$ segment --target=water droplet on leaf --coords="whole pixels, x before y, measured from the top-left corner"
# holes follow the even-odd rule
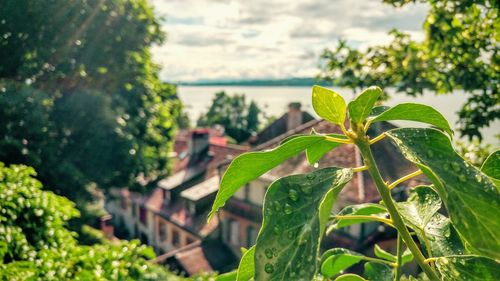
[[[270,249],[265,249],[265,255],[268,259],[272,259],[273,257],[273,251]]]
[[[265,268],[264,268],[266,273],[270,274],[274,272],[274,266],[270,263],[266,263]]]
[[[452,169],[456,172],[460,172],[461,169],[459,164],[455,162],[452,162],[451,165]]]
[[[284,210],[285,214],[291,214],[293,210],[292,206],[290,206],[287,202],[284,207]]]
[[[298,196],[298,192],[294,189],[290,189],[289,192],[289,198],[293,201],[297,201],[299,199]]]

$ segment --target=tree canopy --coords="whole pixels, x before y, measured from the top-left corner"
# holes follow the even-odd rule
[[[342,40],[336,49],[323,51],[323,76],[341,86],[345,86],[355,89],[371,84],[375,84],[385,87],[393,87],[399,92],[414,96],[423,94],[425,89],[440,94],[451,93],[455,90],[462,90],[467,96],[467,101],[458,114],[460,131],[463,136],[482,138],[479,129],[489,126],[494,120],[500,119],[500,95],[498,84],[500,79],[499,30],[500,25],[498,1],[465,1],[453,0],[449,1],[427,0],[384,0],[384,2],[400,7],[415,2],[427,3],[430,8],[424,24],[425,39],[421,42],[413,40],[408,34],[395,30],[391,31],[394,40],[387,45],[375,46],[363,52],[351,48]]]
[[[159,77],[159,67],[152,62],[150,47],[163,42],[166,35],[160,30],[160,22],[146,0],[104,0],[100,1],[24,0],[2,0],[0,14],[0,59],[2,63],[0,67],[0,106],[6,110],[0,111],[0,158],[7,163],[22,163],[35,166],[42,181],[62,194],[74,199],[79,198],[86,193],[84,186],[94,182],[101,188],[133,184],[138,176],[154,179],[168,173],[168,154],[181,106],[174,86],[162,82]]]
[[[260,116],[261,110],[253,100],[247,105],[244,94],[227,95],[224,91],[216,93],[216,94],[207,113],[201,115],[197,122],[197,126],[205,126],[222,125],[225,129],[226,134],[239,142],[247,140],[252,134],[256,132],[260,124]]]

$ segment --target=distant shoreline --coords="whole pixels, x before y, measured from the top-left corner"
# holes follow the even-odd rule
[[[332,86],[332,84],[324,81],[320,81],[315,78],[309,78],[297,78],[275,79],[265,79],[243,80],[222,80],[206,81],[184,82],[179,82],[174,84],[181,86],[244,86],[267,87],[310,87],[314,85]]]

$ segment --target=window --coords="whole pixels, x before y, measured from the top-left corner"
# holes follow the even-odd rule
[[[164,205],[166,206],[170,203],[171,197],[170,191],[164,189],[163,192]]]
[[[178,247],[176,246],[180,246],[180,236],[178,231],[174,229],[172,232],[172,242],[173,246]]]
[[[134,203],[132,203],[132,217],[136,217],[137,213],[136,215],[136,204]]]
[[[158,224],[159,232],[159,240],[160,242],[164,242],[167,238],[167,224],[161,221],[159,221],[159,226]]]
[[[222,240],[225,242],[229,242],[229,231],[230,219],[224,219],[222,222]]]
[[[255,244],[257,236],[257,229],[251,226],[250,225],[247,229],[247,246],[248,248]]]
[[[230,233],[229,239],[230,237],[230,243],[233,245],[237,245],[237,247],[240,243],[239,238],[239,222],[235,220],[232,220],[230,223]]]
[[[264,198],[265,190],[265,186],[260,182],[253,182],[252,185],[254,185],[250,188],[249,189],[249,201],[254,204],[258,205],[262,205]]]
[[[147,226],[148,221],[147,220],[147,210],[145,208],[141,206],[139,209],[139,217],[140,221],[143,225]]]

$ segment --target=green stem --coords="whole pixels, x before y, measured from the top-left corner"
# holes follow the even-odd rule
[[[397,281],[399,281],[401,276],[402,258],[402,246],[403,242],[400,234],[398,233],[397,237],[397,241],[396,258],[397,256],[396,264],[394,280]]]
[[[398,211],[392,198],[390,190],[382,178],[370,148],[369,141],[364,132],[360,132],[355,140],[355,142],[359,149],[363,157],[366,166],[368,166],[368,171],[373,180],[380,195],[390,215],[391,219],[399,234],[412,253],[415,258],[417,263],[427,275],[430,280],[439,280],[438,276],[430,266],[425,262],[425,258],[411,236],[401,216]]]

